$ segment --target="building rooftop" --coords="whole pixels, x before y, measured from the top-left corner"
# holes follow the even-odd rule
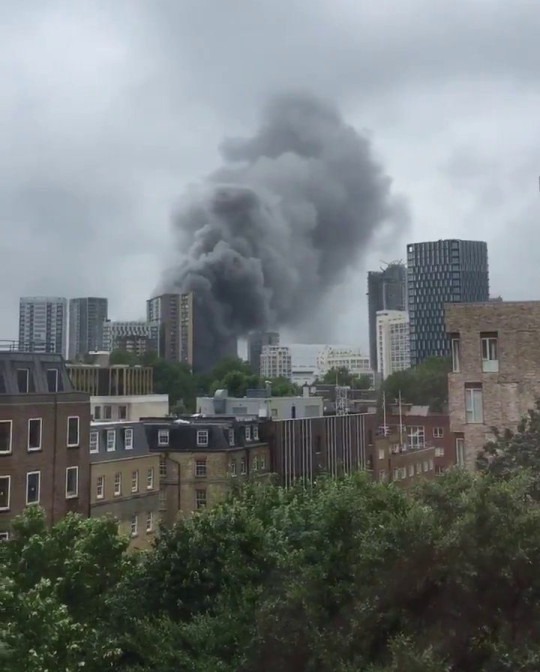
[[[67,393],[76,392],[69,378],[63,357],[58,354],[33,353],[14,351],[0,351],[0,394],[16,395],[23,394],[32,394]]]

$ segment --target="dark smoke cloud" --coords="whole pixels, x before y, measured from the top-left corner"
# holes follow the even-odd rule
[[[391,194],[391,182],[373,157],[369,141],[345,123],[334,106],[309,95],[289,94],[277,98],[265,109],[260,129],[253,138],[226,140],[221,148],[225,166],[209,177],[205,184],[188,192],[174,218],[181,253],[177,266],[168,273],[165,283],[167,290],[194,291],[205,320],[205,349],[215,357],[226,338],[245,335],[251,329],[293,327],[317,310],[322,296],[342,280],[346,271],[359,262],[376,232],[386,226],[401,227],[407,223],[407,214],[402,202]]]

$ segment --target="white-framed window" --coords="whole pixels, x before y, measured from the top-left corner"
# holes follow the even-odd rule
[[[160,457],[159,470],[160,468],[160,479],[166,479],[167,477],[167,462],[165,457]]]
[[[139,474],[138,470],[133,470],[131,476],[131,492],[133,493],[138,492],[139,488]]]
[[[153,489],[154,485],[154,469],[155,468],[151,467],[147,469],[147,471],[146,488],[149,490]]]
[[[409,477],[413,477],[415,473],[415,471],[414,464],[409,464],[408,467],[408,475]]]
[[[120,472],[116,472],[114,478],[114,496],[121,496],[122,492],[122,473]]]
[[[499,368],[498,353],[498,339],[497,334],[483,334],[481,337],[482,359],[482,371],[485,373],[491,373],[498,372]]]
[[[196,439],[196,445],[199,447],[207,447],[208,445],[209,438],[209,434],[208,430],[197,430]]]
[[[58,369],[48,369],[46,374],[47,378],[47,382],[48,392],[53,393],[58,391]]]
[[[264,470],[266,469],[266,463],[265,456],[260,456],[259,459],[259,470],[263,471]]]
[[[440,439],[444,437],[444,428],[442,427],[434,427],[433,430],[433,437],[436,438]]]
[[[99,451],[99,432],[97,431],[92,431],[90,432],[89,441],[89,452],[92,453],[98,453]]]
[[[429,460],[429,470],[432,471],[434,470],[434,460],[435,459],[431,458]]]
[[[37,451],[41,450],[42,446],[42,418],[32,418],[28,420],[28,422],[27,451]]]
[[[465,467],[465,451],[464,438],[457,437],[455,441],[456,451],[456,463],[458,467]]]
[[[228,438],[229,446],[234,447],[235,443],[235,436],[234,429],[229,429],[228,432]]]
[[[247,469],[246,460],[245,458],[241,458],[240,465],[240,471],[241,475],[246,475],[247,473]]]
[[[207,503],[207,493],[206,489],[197,489],[195,492],[195,503],[196,509],[201,509],[206,507]]]
[[[107,452],[112,452],[115,450],[116,444],[116,430],[112,429],[108,429],[110,430],[107,430]]]
[[[383,448],[379,448],[378,450],[379,460],[384,460],[385,458],[385,449]]]
[[[237,474],[237,464],[235,459],[233,459],[231,460],[230,469],[231,474],[234,478]]]
[[[427,472],[429,468],[429,463],[426,459],[424,462],[423,460],[423,472]]]
[[[386,481],[386,471],[383,469],[379,471],[379,481],[383,482]]]
[[[259,429],[258,425],[253,425],[252,430],[253,440],[258,441],[259,439]]]
[[[79,478],[79,470],[77,466],[73,466],[66,469],[66,482],[65,493],[66,499],[78,498]]]
[[[452,372],[460,372],[460,338],[455,336],[451,338],[452,365]]]
[[[26,478],[26,505],[38,504],[40,501],[40,481],[41,475],[39,471],[34,471],[32,472],[28,472]]]
[[[78,447],[80,444],[80,438],[79,434],[80,424],[80,420],[78,416],[69,416],[67,419],[67,447]]]
[[[10,509],[11,482],[11,476],[0,476],[0,511],[5,511]]]
[[[153,531],[154,527],[154,519],[153,512],[149,511],[151,512],[147,512],[146,517],[146,532],[149,533]]]
[[[423,449],[425,446],[425,430],[424,426],[407,426],[406,430],[407,434],[408,445],[411,450]]]
[[[0,420],[0,454],[10,454],[12,451],[12,420]]]
[[[19,393],[24,394],[29,393],[30,371],[26,368],[17,369],[17,379],[18,389]]]
[[[399,468],[394,468],[393,471],[393,480],[396,481],[399,479],[400,472]]]
[[[197,459],[195,462],[195,476],[199,478],[205,478],[207,475],[207,463],[206,459]]]
[[[444,447],[436,447],[435,450],[435,457],[444,457],[445,452]]]
[[[419,463],[416,463],[416,474],[420,474],[422,470],[422,466],[421,462],[417,462]]]
[[[136,537],[138,534],[138,516],[134,514],[131,518],[130,525],[130,529],[131,537]]]
[[[466,421],[468,423],[483,423],[483,397],[481,384],[476,386],[470,386],[465,388]]]
[[[0,533],[0,543],[3,542],[9,541],[9,532],[7,531],[3,531],[1,532]]]
[[[159,493],[159,510],[162,511],[166,510],[167,506],[167,495],[165,490],[160,490]]]
[[[169,430],[167,429],[162,429],[158,430],[158,446],[169,446]]]
[[[103,499],[104,497],[105,485],[105,476],[102,475],[97,477],[96,490],[96,498],[99,499]]]
[[[401,467],[400,471],[401,473],[401,480],[406,479],[407,475],[407,471],[406,467]]]
[[[252,437],[251,427],[250,425],[246,425],[245,428],[245,435],[246,441],[250,441]]]
[[[129,450],[133,449],[133,429],[131,428],[125,428],[124,431],[124,446],[125,450]]]

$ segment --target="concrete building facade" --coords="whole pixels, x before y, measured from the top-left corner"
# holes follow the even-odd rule
[[[104,323],[108,317],[108,302],[107,298],[89,297],[75,298],[69,301],[69,360],[76,360],[91,352],[104,350]]]
[[[261,355],[264,346],[280,346],[280,336],[278,332],[269,332],[257,331],[248,334],[247,341],[247,348],[248,360],[253,372],[259,375],[261,370]]]
[[[103,326],[103,349],[108,352],[119,351],[129,352],[139,357],[157,350],[157,328],[152,328],[147,322],[141,321],[115,321],[107,320]]]
[[[433,242],[424,242],[407,245],[407,278],[411,365],[416,366],[431,356],[450,357],[450,343],[446,332],[444,320],[444,306],[449,303],[464,303],[489,301],[489,284],[487,243],[479,241],[455,240],[441,240]]]
[[[538,346],[540,335],[540,301],[525,302],[490,302],[475,304],[447,305],[446,310],[446,326],[451,345],[453,365],[449,378],[449,406],[451,429],[454,436],[458,462],[470,469],[474,469],[477,454],[492,437],[491,427],[515,430],[520,420],[540,397],[540,350]]]
[[[21,297],[19,311],[19,343],[18,347],[21,352],[50,353],[60,354],[65,358],[67,354],[67,299],[60,297]]]
[[[377,316],[377,371],[383,381],[390,375],[395,372],[404,370],[410,367],[410,341],[408,312],[404,311],[378,311]]]
[[[169,398],[167,394],[145,394],[141,395],[92,396],[90,398],[91,410],[93,419],[97,420],[130,421],[137,421],[145,417],[165,417],[169,415]]]
[[[356,376],[368,376],[374,383],[374,372],[370,364],[370,358],[363,354],[360,349],[342,347],[326,346],[320,353],[317,359],[317,364],[319,372],[323,375],[332,369],[346,368],[349,373]]]
[[[260,376],[265,379],[279,378],[280,377],[290,380],[292,375],[292,361],[290,349],[285,346],[264,345],[262,349],[260,357]]]
[[[198,397],[196,402],[197,412],[204,416],[224,415],[238,417],[252,416],[251,417],[279,420],[299,418],[319,417],[323,415],[323,401],[322,397],[299,396],[281,397],[264,396],[264,390],[258,392],[262,395],[242,397],[244,398],[229,397],[226,390],[217,390],[213,397]]]

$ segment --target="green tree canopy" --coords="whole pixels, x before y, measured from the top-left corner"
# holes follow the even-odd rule
[[[371,377],[366,374],[359,375],[352,374],[346,367],[330,368],[322,378],[320,382],[327,384],[351,387],[355,389],[370,389],[372,385]]]
[[[443,411],[448,401],[448,374],[451,370],[451,362],[448,358],[431,357],[418,366],[391,374],[384,382],[383,387],[387,402],[397,400],[401,392],[402,402],[418,405],[428,405],[432,411],[439,412]]]

